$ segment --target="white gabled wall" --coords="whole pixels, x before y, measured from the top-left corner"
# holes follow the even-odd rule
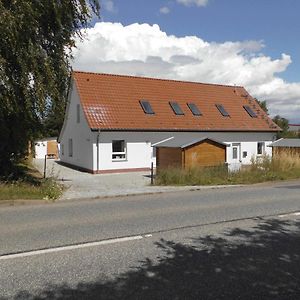
[[[235,166],[236,162],[232,158],[232,143],[240,143],[241,151],[241,161],[237,164],[251,164],[251,157],[256,157],[257,153],[257,142],[265,142],[265,154],[272,155],[271,148],[266,146],[274,140],[275,134],[276,133],[260,132],[129,132],[123,131],[113,132],[103,131],[99,133],[99,170],[129,169],[138,168],[150,168],[152,160],[155,167],[156,158],[152,156],[153,148],[152,150],[151,144],[156,143],[165,139],[172,137],[189,142],[195,140],[205,137],[211,138],[228,144],[227,151],[227,164]],[[127,159],[123,161],[112,161],[112,140],[125,140],[127,147]],[[97,138],[97,134],[95,131],[93,134],[93,169],[94,171],[98,170],[97,165],[97,148],[96,144]],[[245,150],[247,153],[247,157],[243,158],[242,155]]]
[[[61,145],[60,158],[62,162],[68,163],[85,169],[92,170],[93,168],[93,163],[92,159],[93,155],[93,148],[92,133],[89,127],[80,103],[80,101],[76,86],[73,80],[72,81],[71,86],[69,94],[69,101],[67,107],[63,128],[59,139]],[[72,139],[73,147],[73,154],[71,158],[69,155],[69,139]],[[78,103],[80,110],[80,123],[77,122],[77,107]]]

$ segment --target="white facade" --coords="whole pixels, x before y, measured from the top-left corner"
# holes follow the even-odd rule
[[[61,145],[60,150],[60,157],[61,161],[84,169],[93,172],[134,169],[143,169],[151,167],[151,162],[156,163],[156,159],[153,148],[151,145],[172,137],[175,138],[186,139],[187,143],[199,139],[206,137],[228,144],[227,151],[227,162],[231,170],[238,169],[241,164],[250,164],[252,157],[260,156],[263,154],[272,155],[272,148],[266,147],[276,139],[276,132],[171,132],[105,131],[92,131],[89,127],[81,106],[78,93],[73,83],[69,95],[69,102],[66,113],[64,125],[59,140]],[[124,146],[124,147],[113,154],[113,143]],[[261,154],[257,152],[261,150]]]
[[[236,169],[242,164],[250,164],[252,157],[262,156],[263,154],[272,155],[272,150],[267,146],[275,140],[276,135],[273,133],[257,133],[243,132],[237,133],[233,132],[229,133],[211,132],[124,132],[120,131],[116,132],[110,132],[104,131],[99,133],[99,166],[97,167],[97,150],[96,143],[94,143],[94,163],[93,170],[109,170],[120,169],[143,168],[150,168],[151,162],[156,163],[156,159],[154,151],[151,145],[172,137],[175,139],[180,138],[181,142],[184,138],[188,142],[206,137],[220,141],[229,145],[226,150],[227,156],[226,161],[232,170]],[[112,140],[124,140],[126,145],[126,160],[116,161],[112,160]],[[262,143],[262,153],[258,153],[258,143]],[[98,133],[94,133],[93,141],[97,140],[96,136]],[[237,151],[232,149],[237,147]],[[236,151],[234,156],[232,151]]]
[[[69,95],[69,101],[67,106],[65,118],[63,128],[59,138],[60,144],[60,152],[59,154],[61,161],[75,166],[89,170],[93,170],[93,134],[90,129],[81,106],[78,93],[76,88],[73,88],[75,84],[71,84]]]
[[[57,139],[55,138],[50,138],[46,139],[36,140],[34,143],[34,150],[35,158],[40,159],[44,159],[47,154],[48,142],[56,142]],[[61,145],[57,144],[58,152],[60,146]]]

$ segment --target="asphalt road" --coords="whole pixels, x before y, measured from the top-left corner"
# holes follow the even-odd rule
[[[239,188],[232,188],[95,200],[71,203],[0,208],[0,299],[267,299],[300,299],[300,293],[300,226],[298,210],[300,212],[300,182],[294,181],[289,183],[281,183]]]

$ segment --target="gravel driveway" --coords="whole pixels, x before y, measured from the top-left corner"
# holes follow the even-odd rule
[[[104,197],[126,195],[140,194],[155,193],[171,191],[190,190],[200,188],[213,188],[211,187],[192,187],[188,186],[184,187],[158,186],[150,186],[150,172],[136,172],[112,174],[100,174],[94,175],[72,169],[62,165],[57,160],[47,159],[47,177],[54,177],[60,182],[64,184],[67,188],[62,197],[63,200],[89,198]],[[33,159],[33,164],[43,175],[44,165],[44,159]]]

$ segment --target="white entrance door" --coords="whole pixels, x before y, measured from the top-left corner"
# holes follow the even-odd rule
[[[232,146],[232,151],[231,164],[230,169],[234,171],[235,170],[239,170],[241,165],[241,144],[239,143],[233,143]]]

